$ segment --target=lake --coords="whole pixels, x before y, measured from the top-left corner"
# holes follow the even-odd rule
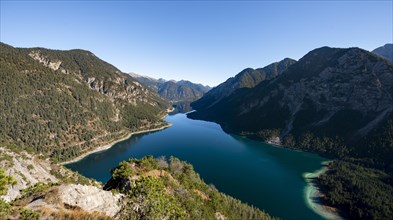
[[[176,114],[165,118],[172,126],[163,130],[133,136],[127,140],[118,143],[108,150],[92,154],[77,162],[65,166],[77,172],[105,183],[110,177],[110,170],[116,166],[122,161],[132,157],[139,158],[148,155],[159,156],[164,155],[168,158],[172,155],[192,164],[206,183],[215,185],[217,189],[238,199],[266,211],[270,214],[285,219],[324,219],[307,206],[305,195],[306,182],[302,174],[319,170],[326,159],[314,154],[295,151],[277,147],[242,137],[225,133],[217,123],[188,119],[185,114]]]

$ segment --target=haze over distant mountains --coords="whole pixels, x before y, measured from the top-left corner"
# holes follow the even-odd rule
[[[393,62],[393,44],[389,43],[377,48],[372,51],[374,53],[392,62]]]
[[[147,86],[157,93],[162,97],[172,102],[177,112],[187,112],[191,110],[190,103],[202,97],[205,93],[211,89],[209,86],[205,86],[201,84],[192,83],[192,82],[184,80],[178,81],[173,80],[157,79],[151,77],[145,76],[140,75],[135,73],[128,73],[133,77],[143,84]]]

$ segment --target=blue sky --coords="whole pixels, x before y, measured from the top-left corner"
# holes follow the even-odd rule
[[[44,47],[54,49],[72,49],[79,48],[89,50],[102,59],[112,64],[125,72],[134,72],[152,77],[178,80],[185,79],[214,86],[248,67],[259,68],[287,57],[299,59],[309,51],[322,46],[341,47],[351,47],[355,46],[370,50],[393,41],[393,1],[229,1],[151,1],[147,2],[125,1],[5,1],[1,0],[0,41],[16,47]]]

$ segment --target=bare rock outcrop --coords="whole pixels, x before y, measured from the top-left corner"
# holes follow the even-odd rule
[[[108,216],[114,217],[120,212],[121,208],[121,201],[123,197],[121,194],[114,194],[111,192],[103,190],[93,186],[69,184],[59,186],[59,198],[63,204],[70,206],[79,207],[84,210],[89,212],[93,212],[95,211],[104,213]]]
[[[28,203],[21,205],[24,207],[35,211],[41,214],[42,219],[53,219],[54,216],[62,216],[60,217],[69,216],[81,216],[81,213],[85,215],[90,213],[90,217],[99,216],[108,216],[113,218],[117,218],[124,205],[124,195],[118,193],[116,194],[109,191],[106,191],[94,186],[75,184],[62,184],[62,185],[49,188],[45,192],[38,196],[36,195],[32,198],[28,199]]]
[[[0,167],[6,171],[7,175],[12,176],[16,181],[16,185],[10,186],[5,196],[1,196],[2,199],[9,202],[17,198],[20,194],[20,190],[24,189],[35,184],[39,182],[43,183],[52,182],[58,182],[58,180],[55,176],[51,174],[52,167],[50,162],[46,160],[40,160],[29,154],[25,152],[17,153],[13,152],[6,148],[0,146],[0,157],[5,159],[0,160]]]
[[[29,53],[29,56],[41,63],[45,66],[51,69],[56,71],[57,70],[61,67],[59,66],[63,63],[60,60],[52,61],[46,56],[43,55],[39,52],[41,51],[33,51]]]

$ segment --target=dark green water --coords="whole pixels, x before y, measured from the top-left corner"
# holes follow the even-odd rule
[[[137,135],[117,144],[108,150],[89,155],[82,160],[72,164],[67,165],[67,167],[89,177],[105,182],[110,178],[110,170],[121,161],[132,157],[140,158],[146,155],[160,156],[165,154],[168,158],[172,155],[191,163],[207,184],[213,183],[221,191],[232,196],[266,211],[272,215],[287,219],[323,219],[306,205],[304,193],[306,183],[302,175],[306,172],[312,172],[321,168],[321,164],[325,159],[313,154],[279,148],[255,141],[225,133],[220,126],[214,123],[189,119],[183,114],[175,114],[165,119],[174,125],[161,131]]]

